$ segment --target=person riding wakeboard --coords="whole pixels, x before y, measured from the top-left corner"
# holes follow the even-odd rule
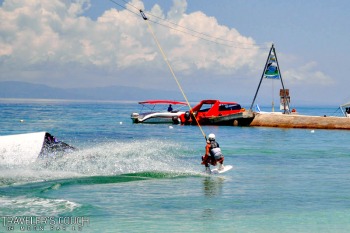
[[[224,169],[224,165],[223,164],[224,160],[224,156],[222,153],[218,142],[216,142],[215,138],[215,134],[212,134],[212,133],[208,135],[208,138],[207,143],[205,149],[205,154],[206,155],[202,156],[202,162],[201,164],[205,165],[206,169],[206,171],[210,171],[209,163],[210,164],[214,166],[216,166],[218,162],[219,163],[219,167],[218,170],[220,170]]]

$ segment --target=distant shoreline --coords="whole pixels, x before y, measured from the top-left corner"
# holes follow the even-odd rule
[[[84,99],[64,99],[56,98],[58,99],[52,98],[0,98],[0,102],[5,102],[9,103],[14,102],[21,102],[25,103],[34,102],[40,103],[47,102],[59,102],[76,103],[80,103],[78,102],[85,103],[135,103],[146,100],[147,99],[129,100],[106,100]],[[327,104],[328,105],[306,105],[292,106],[295,108],[333,108],[333,109],[338,107],[340,106]],[[265,105],[260,105],[261,108],[271,108],[271,106]],[[197,101],[190,101],[191,104],[196,104],[199,102]],[[179,99],[175,99],[178,101],[183,101],[185,100]],[[276,110],[277,113],[280,110]],[[172,99],[174,98],[169,98]]]
[[[3,103],[19,103],[17,102],[24,103],[46,103],[44,102],[53,103],[65,103],[63,102],[70,103],[117,103],[136,103],[139,101],[131,100],[96,100],[90,99],[92,100],[82,99],[54,99],[34,98],[0,98],[0,102]]]

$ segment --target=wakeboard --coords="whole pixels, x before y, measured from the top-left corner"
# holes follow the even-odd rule
[[[228,171],[232,169],[234,167],[231,165],[224,165],[224,169],[218,170],[218,167],[216,167],[212,169],[211,170],[211,174],[220,174]]]

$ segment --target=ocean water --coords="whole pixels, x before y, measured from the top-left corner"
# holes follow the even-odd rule
[[[221,175],[207,175],[203,173],[204,167],[200,164],[205,145],[204,139],[198,127],[162,124],[131,124],[130,113],[140,110],[135,102],[81,102],[53,100],[4,100],[0,100],[0,135],[47,131],[63,141],[79,149],[63,157],[41,159],[29,165],[19,162],[15,166],[0,158],[0,232],[259,232],[350,232],[350,131],[334,130],[286,129],[257,127],[203,126],[204,133],[215,133],[225,156],[225,164],[233,165],[233,169]],[[317,115],[332,115],[336,108],[313,108],[301,107],[296,109],[301,113]]]

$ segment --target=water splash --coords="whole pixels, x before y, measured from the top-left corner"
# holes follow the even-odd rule
[[[46,180],[90,176],[109,176],[145,172],[163,172],[177,174],[186,174],[196,173],[197,167],[194,166],[198,164],[191,160],[191,152],[184,146],[173,142],[152,139],[154,140],[123,142],[110,142],[96,145],[92,147],[78,150],[64,156],[45,158],[38,158],[35,163],[28,164],[21,164],[20,160],[17,165],[6,166],[0,164],[0,170],[2,170],[0,177],[0,186],[15,183],[30,182],[34,182]]]
[[[191,165],[187,162],[181,159],[186,151],[184,149],[173,143],[163,141],[149,140],[147,141],[121,142],[114,142],[102,144],[95,147],[78,151],[66,156],[40,161],[41,165],[50,170],[56,170],[72,172],[88,175],[115,175],[127,173],[132,173],[146,171],[180,171],[184,167],[183,171],[191,169]]]

